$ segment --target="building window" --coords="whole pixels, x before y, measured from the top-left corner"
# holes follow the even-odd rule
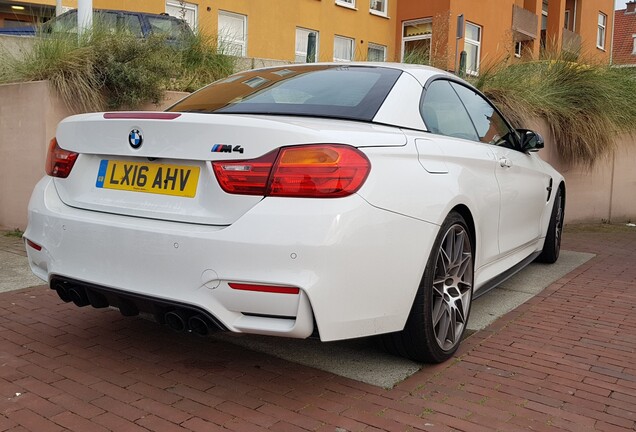
[[[355,8],[356,5],[355,0],[335,0],[336,5],[342,6],[350,8]]]
[[[386,61],[386,46],[370,43],[368,45],[367,61],[374,62],[382,62]]]
[[[604,13],[599,13],[598,18],[597,41],[597,48],[601,49],[605,49],[606,29],[607,17]]]
[[[347,62],[353,60],[354,50],[354,39],[339,36],[335,36],[334,41],[334,61],[338,61]]]
[[[219,48],[223,53],[236,56],[246,56],[247,30],[247,17],[243,15],[223,11],[219,11],[218,18],[218,44]]]
[[[480,63],[480,52],[482,33],[482,29],[480,26],[467,22],[465,30],[464,49],[467,53],[466,70],[468,74],[474,75],[478,75]]]
[[[198,6],[195,4],[186,2],[182,2],[177,0],[166,0],[165,12],[169,15],[182,19],[187,22],[191,29],[195,31],[197,30],[198,12]]]
[[[406,21],[402,23],[403,30],[402,39],[402,49],[401,60],[406,63],[430,64],[430,59],[432,28],[432,19],[421,19],[423,20]]]
[[[564,27],[565,29],[570,30],[570,10],[565,10]]]
[[[633,49],[632,54],[635,55],[636,55],[636,34],[634,34],[632,35],[633,39]]]
[[[514,53],[515,57],[520,58],[522,57],[523,45],[521,41],[516,41],[514,47]]]
[[[542,8],[541,25],[541,30],[546,30],[547,28],[548,14],[548,3],[544,1],[542,4]]]
[[[319,50],[319,32],[313,30],[301,28],[296,28],[295,63],[315,62],[318,56]],[[315,43],[313,57],[314,58],[307,60],[309,36],[312,32],[315,36]]]
[[[370,0],[370,12],[374,14],[378,14],[384,16],[388,15],[387,14],[387,1],[389,0]]]

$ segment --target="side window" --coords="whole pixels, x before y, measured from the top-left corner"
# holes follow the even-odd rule
[[[508,126],[504,120],[489,102],[480,95],[472,90],[457,83],[451,83],[467,110],[474,124],[477,131],[479,141],[485,143],[513,148],[515,147],[514,133]]]
[[[428,130],[432,133],[476,141],[480,141],[479,140],[472,122],[460,100],[448,81],[442,80],[436,80],[431,83],[427,89],[421,104],[420,111]]]

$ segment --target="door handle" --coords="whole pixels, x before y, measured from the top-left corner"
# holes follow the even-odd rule
[[[499,159],[499,163],[501,167],[510,168],[512,165],[512,161],[504,157],[503,157]]]

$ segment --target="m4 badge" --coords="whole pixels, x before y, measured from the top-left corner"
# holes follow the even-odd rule
[[[230,145],[228,145],[217,144],[212,147],[211,152],[218,152],[231,153],[233,152],[244,153],[244,149],[239,145],[237,145],[233,147]]]

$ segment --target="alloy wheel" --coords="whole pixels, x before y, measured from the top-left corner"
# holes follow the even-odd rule
[[[433,283],[432,322],[434,332],[437,343],[442,350],[447,351],[455,347],[460,342],[468,319],[472,296],[473,272],[473,261],[470,237],[465,228],[459,224],[454,224],[447,231],[442,241],[438,252]]]

